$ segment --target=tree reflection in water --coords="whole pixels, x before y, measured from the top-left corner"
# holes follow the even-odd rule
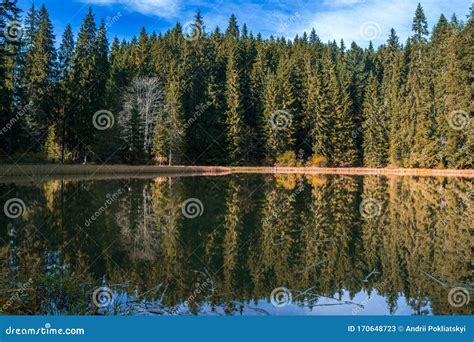
[[[204,314],[208,315],[273,314],[307,315],[312,314],[466,314],[472,313],[473,301],[458,307],[449,304],[448,293],[454,287],[463,287],[471,297],[473,289],[472,266],[472,182],[468,179],[408,177],[284,176],[236,175],[223,177],[157,178],[150,180],[50,181],[35,185],[1,184],[2,203],[13,197],[22,199],[27,208],[21,217],[14,219],[1,215],[1,265],[0,292],[3,314]],[[92,292],[101,285],[113,291],[114,302],[99,309],[92,301]],[[182,214],[182,203],[189,198],[199,199],[203,204],[202,215],[191,219]],[[289,291],[291,302],[276,308],[270,301],[271,292],[279,286]]]

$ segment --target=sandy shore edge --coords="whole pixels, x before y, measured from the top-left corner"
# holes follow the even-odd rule
[[[373,168],[327,168],[305,167],[300,168],[282,167],[234,167],[212,166],[181,166],[125,165],[93,165],[95,164],[81,165],[41,164],[43,165],[0,165],[0,178],[25,176],[29,177],[46,176],[55,176],[59,175],[63,176],[86,175],[90,176],[99,175],[103,178],[108,175],[117,177],[121,175],[135,176],[135,177],[164,174],[169,176],[192,175],[218,175],[251,173],[270,174],[330,174],[353,175],[373,175],[396,176],[421,176],[444,177],[453,177],[474,178],[474,170],[436,169]]]

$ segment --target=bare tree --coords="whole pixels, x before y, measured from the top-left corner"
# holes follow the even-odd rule
[[[149,155],[151,149],[154,126],[162,120],[161,116],[164,100],[164,88],[162,82],[156,77],[142,77],[134,79],[123,95],[123,110],[120,114],[119,122],[121,127],[121,135],[127,144],[130,150],[135,150],[139,148],[146,154]]]

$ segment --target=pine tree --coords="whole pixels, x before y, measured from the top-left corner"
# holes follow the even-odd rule
[[[403,56],[396,31],[392,28],[384,50],[381,57],[383,66],[383,74],[381,84],[381,108],[387,121],[389,152],[388,162],[393,166],[398,166],[401,162],[401,152],[400,141],[402,138],[400,135],[400,107],[402,95],[402,76]]]
[[[467,22],[464,29],[460,30],[459,26],[454,19],[450,22],[455,32],[455,36],[450,41],[448,50],[450,51],[448,58],[447,75],[446,85],[447,95],[446,102],[447,108],[446,108],[448,127],[446,150],[446,157],[448,166],[454,168],[472,168],[473,164],[474,137],[473,131],[474,127],[472,116],[474,110],[472,98],[472,75],[473,63],[472,56],[474,52],[472,41],[474,34],[474,6],[471,6]]]
[[[354,135],[355,139],[356,147],[358,151],[358,159],[362,158],[362,134],[360,134],[363,118],[363,104],[367,85],[368,75],[372,70],[373,66],[372,67],[373,52],[370,46],[365,51],[354,42],[352,42],[350,51],[347,52],[347,68],[349,69],[350,77],[350,84],[349,88],[350,96],[353,105],[352,108],[352,114],[354,123],[357,130]]]
[[[43,4],[39,10],[38,17],[37,30],[34,32],[31,46],[26,57],[24,72],[25,75],[24,80],[25,95],[30,105],[30,109],[26,118],[28,130],[33,137],[40,142],[45,140],[48,129],[48,125],[56,120],[52,116],[54,104],[53,99],[54,84],[56,75],[56,60],[55,39],[52,24],[45,6]]]
[[[110,68],[108,59],[109,51],[109,46],[105,24],[104,20],[102,20],[96,37],[95,46],[96,50],[94,56],[95,54],[95,64],[97,75],[95,80],[97,81],[96,90],[101,94],[105,94],[107,79],[109,78],[109,74]],[[105,106],[105,102],[103,98],[96,104],[100,107]]]
[[[376,77],[372,74],[369,79],[368,86],[365,98],[363,110],[364,119],[363,126],[364,165],[368,167],[382,167],[386,166],[388,153],[388,146],[387,127],[385,114],[382,108],[379,85]]]
[[[280,61],[276,73],[278,96],[278,110],[281,111],[279,115],[275,115],[272,123],[283,127],[278,127],[280,131],[279,134],[281,140],[280,145],[282,149],[282,152],[293,151],[295,147],[295,130],[298,125],[297,108],[297,104],[295,80],[294,66],[289,57],[283,57]],[[280,120],[282,125],[277,121]]]
[[[61,141],[61,161],[63,164],[65,160],[66,140],[66,130],[67,114],[73,100],[70,88],[71,72],[72,64],[74,56],[74,38],[71,26],[68,23],[63,35],[58,54],[58,98],[61,100],[56,102],[57,109],[59,114],[58,117],[57,127],[60,127]]]
[[[57,142],[56,133],[56,129],[54,124],[52,124],[48,129],[47,137],[45,141],[44,151],[45,151],[46,156],[47,160],[52,161],[58,161],[61,157],[61,149],[58,143]]]
[[[80,159],[87,163],[87,156],[93,141],[94,131],[95,129],[92,120],[94,113],[101,109],[96,106],[98,98],[95,91],[98,78],[102,76],[97,74],[97,52],[98,52],[96,43],[97,29],[94,20],[94,16],[90,8],[79,32],[72,66],[71,77],[71,90],[74,95],[75,100],[67,119],[68,134],[71,144],[70,148],[76,150],[75,159]]]
[[[39,20],[38,13],[35,6],[33,4],[27,14],[25,20],[23,36],[24,46],[25,50],[27,51],[32,48],[35,33],[38,28]]]
[[[184,144],[186,132],[186,128],[184,120],[183,106],[182,101],[183,96],[182,92],[183,86],[179,77],[179,73],[176,71],[172,73],[175,75],[169,82],[166,89],[166,101],[163,110],[163,116],[157,123],[155,127],[152,153],[155,159],[166,159],[170,165],[184,162],[185,148]],[[170,67],[176,69],[175,64]]]
[[[16,0],[3,0],[0,4],[0,124],[2,128],[14,117],[14,109],[15,105],[13,101],[13,96],[15,92],[15,74],[19,71],[18,58],[20,51],[21,42],[16,39],[7,39],[7,37],[11,37],[16,33],[10,31],[14,23],[19,20],[20,9],[18,8]],[[11,129],[7,132],[0,131],[0,149],[8,154],[12,154],[14,143],[14,137]]]
[[[415,12],[415,16],[413,20],[412,30],[414,33],[413,37],[413,41],[416,43],[421,43],[426,42],[426,37],[428,34],[428,26],[425,14],[424,13],[423,9],[420,3],[419,2],[417,8]]]
[[[136,55],[135,66],[137,71],[135,72],[140,76],[150,76],[151,72],[150,49],[150,43],[149,38],[146,31],[144,27],[142,27],[139,37],[137,46],[135,50]]]
[[[237,56],[237,46],[233,43],[230,48],[227,64],[226,79],[226,97],[227,103],[226,118],[227,132],[228,154],[228,159],[231,164],[238,164],[241,162],[243,155],[243,138],[242,140],[244,125],[243,118],[244,114],[242,106],[242,96],[240,86],[240,81]]]
[[[225,34],[226,35],[226,39],[231,39],[236,40],[238,39],[240,34],[239,29],[239,27],[237,23],[237,20],[234,14],[232,14],[229,21],[228,27]]]
[[[331,106],[333,118],[333,123],[331,135],[331,163],[335,166],[342,167],[346,167],[355,165],[357,158],[357,153],[355,143],[353,136],[355,129],[352,113],[352,103],[349,92],[350,80],[348,73],[344,69],[345,62],[343,56],[339,54],[337,64],[333,62],[330,58],[326,57],[326,71],[329,79],[328,90],[332,102]],[[339,73],[336,70],[336,64],[337,65]]]
[[[448,114],[446,111],[447,107],[446,100],[447,89],[446,89],[448,74],[446,71],[449,64],[448,57],[450,53],[449,48],[449,43],[452,38],[452,30],[446,18],[442,15],[433,30],[429,47],[429,59],[432,64],[432,79],[434,110],[436,116],[435,120],[436,130],[434,139],[436,140],[434,152],[438,161],[436,167],[445,167],[447,164],[447,159],[446,148],[449,125],[447,121]]]
[[[313,67],[308,60],[307,69],[308,78],[307,81],[306,99],[304,107],[306,121],[305,122],[306,127],[308,128],[311,141],[313,156],[318,157],[324,157],[327,161],[330,156],[330,145],[331,123],[330,100],[328,97],[328,84],[321,72],[321,67],[319,66]]]
[[[274,113],[278,110],[278,87],[276,77],[274,74],[269,72],[266,77],[265,82],[265,86],[263,98],[263,129],[266,161],[273,163],[278,155],[278,154],[285,152],[278,144],[278,129],[272,122]]]
[[[411,39],[412,43],[410,51],[410,61],[408,67],[408,71],[406,87],[407,93],[403,110],[406,116],[403,123],[409,125],[407,140],[407,144],[410,148],[409,156],[404,161],[404,166],[415,167],[433,167],[437,163],[435,151],[435,146],[436,142],[433,138],[435,122],[430,84],[429,64],[427,56],[426,37],[428,33],[426,19],[420,4],[416,12],[413,25],[414,36]]]

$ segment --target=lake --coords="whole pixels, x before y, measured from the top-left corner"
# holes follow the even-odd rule
[[[75,179],[59,180],[1,179],[0,247],[1,259],[0,297],[3,314],[33,314],[208,315],[465,315],[473,312],[473,238],[472,179],[457,178],[357,176],[230,175],[211,177],[160,177],[136,179]]]

